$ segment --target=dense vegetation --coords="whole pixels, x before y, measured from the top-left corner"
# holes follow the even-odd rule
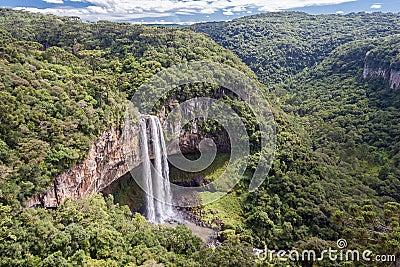
[[[93,76],[89,66],[81,59],[59,47],[52,47],[44,51],[40,50],[41,44],[30,41],[18,41],[2,30],[0,61],[1,76],[0,107],[1,112],[0,119],[0,167],[2,171],[0,197],[1,201],[16,207],[19,201],[29,198],[35,193],[44,191],[60,172],[74,165],[85,158],[93,140],[104,130],[116,124],[121,124],[123,116],[126,94],[115,89],[115,85],[104,86],[100,83],[112,82],[101,76]]]
[[[398,255],[400,251],[399,226],[398,215],[389,218],[383,215],[393,214],[386,209],[394,208],[398,212],[400,200],[400,181],[399,148],[400,134],[399,99],[398,89],[391,89],[385,77],[369,77],[363,79],[364,66],[396,71],[399,61],[400,35],[394,37],[351,42],[336,49],[320,64],[294,78],[293,82],[282,88],[288,93],[281,98],[285,110],[292,113],[299,118],[313,140],[312,145],[314,151],[332,165],[336,165],[343,170],[351,182],[357,181],[367,187],[370,192],[366,191],[362,203],[344,203],[343,210],[333,213],[333,221],[343,220],[337,230],[360,247],[375,245],[378,251],[391,251]],[[353,190],[349,196],[359,195]],[[369,242],[361,241],[365,238],[369,238]]]
[[[170,228],[150,225],[139,214],[133,215],[125,205],[121,207],[111,198],[95,197],[77,202],[67,201],[55,210],[35,209],[20,209],[23,201],[49,187],[55,175],[83,160],[92,142],[107,128],[122,126],[125,103],[142,83],[162,69],[181,62],[204,60],[228,64],[255,78],[254,73],[233,54],[203,35],[188,29],[161,28],[108,22],[82,23],[77,19],[26,13],[2,9],[0,20],[0,242],[0,266],[155,266],[163,264],[169,266],[250,266],[256,264],[249,247],[277,249],[324,249],[335,246],[336,239],[347,238],[350,248],[371,249],[375,253],[400,255],[400,215],[399,92],[389,88],[388,81],[378,77],[363,78],[363,66],[399,69],[399,16],[394,14],[363,14],[313,16],[300,13],[275,13],[248,17],[229,22],[194,25],[195,30],[208,33],[216,42],[234,51],[256,74],[270,92],[278,133],[275,160],[265,182],[258,191],[250,194],[247,190],[257,152],[255,148],[246,175],[233,191],[219,201],[191,210],[199,219],[220,230],[219,236],[224,245],[210,250],[185,227]],[[220,154],[212,167],[203,173],[189,174],[172,169],[171,179],[178,183],[189,182],[195,174],[211,180],[224,170],[227,158]],[[172,97],[180,101],[195,96],[218,94],[220,88],[205,84],[184,85]],[[124,205],[140,198],[129,190],[134,185],[130,179],[121,179],[122,186],[116,186],[115,198]],[[241,113],[244,123],[251,128],[255,125],[250,111],[233,97],[223,96],[224,100]],[[253,127],[252,147],[257,147],[257,129]],[[340,262],[322,262],[327,266],[353,264]]]
[[[1,74],[0,161],[4,183],[0,196],[2,202],[15,205],[49,186],[55,175],[84,159],[92,141],[104,130],[114,125],[122,126],[125,101],[129,100],[135,90],[147,79],[162,69],[178,63],[193,60],[206,60],[228,64],[250,73],[244,64],[230,52],[217,45],[202,35],[169,28],[160,28],[107,22],[89,23],[82,23],[74,19],[5,10],[1,10],[0,26],[1,34]],[[190,88],[186,88],[179,98],[183,98],[190,92]],[[197,91],[206,91],[203,86],[195,86]],[[206,87],[209,93],[212,87]]]
[[[149,224],[139,213],[133,216],[128,207],[113,204],[113,198],[104,199],[101,195],[80,201],[68,201],[64,203],[55,211],[40,209],[28,209],[18,214],[10,215],[8,207],[0,204],[1,231],[0,236],[1,266],[127,266],[205,266],[219,266],[226,262],[230,262],[232,266],[247,266],[253,261],[251,251],[233,240],[226,245],[213,249],[207,247],[199,238],[192,235],[190,230],[184,226],[170,227]]]
[[[219,266],[222,262],[231,261],[233,266],[251,264],[249,250],[236,241],[214,250],[209,250],[185,228],[161,228],[149,225],[138,215],[131,221],[131,215],[126,209],[104,204],[104,200],[96,198],[79,203],[69,202],[54,211],[39,208],[35,210],[21,210],[24,201],[49,187],[55,176],[84,159],[91,144],[106,129],[122,126],[126,103],[141,84],[158,71],[175,64],[193,60],[205,60],[229,64],[255,77],[249,69],[231,52],[219,46],[202,34],[170,28],[162,28],[105,22],[83,23],[75,18],[66,18],[0,9],[0,67],[1,71],[0,94],[0,179],[1,228],[0,266],[75,266],[79,264],[86,266],[133,266],[163,264],[169,266],[202,266],[205,262]],[[206,94],[218,89],[208,85],[195,85],[191,87],[184,86],[177,98],[182,99],[193,90]]]
[[[210,35],[215,41],[237,53],[255,72],[271,93],[273,102],[285,112],[284,120],[277,116],[279,150],[268,178],[262,189],[248,196],[244,204],[248,226],[255,236],[264,238],[258,241],[274,248],[291,247],[321,247],[328,240],[336,240],[341,237],[347,238],[352,248],[371,248],[378,253],[390,252],[399,255],[400,251],[399,221],[398,212],[400,199],[399,132],[399,90],[389,88],[389,74],[373,75],[363,79],[364,66],[378,72],[380,68],[387,73],[399,70],[400,38],[398,34],[399,16],[394,14],[362,14],[312,16],[301,13],[276,13],[247,17],[228,22],[194,25],[196,30]],[[299,129],[293,134],[293,128],[295,123]]]
[[[311,67],[320,62],[333,50],[346,42],[375,37],[382,37],[400,33],[400,15],[396,14],[374,13],[355,13],[344,15],[324,15],[316,16],[298,12],[277,12],[257,15],[241,18],[228,22],[221,22],[197,24],[193,26],[196,31],[206,33],[219,44],[233,51],[256,73],[260,81],[267,85],[286,82],[292,76],[307,67]]]

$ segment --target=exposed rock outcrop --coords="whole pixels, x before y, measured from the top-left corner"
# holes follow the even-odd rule
[[[136,125],[129,128],[119,129],[113,128],[104,132],[99,139],[92,146],[85,161],[66,171],[55,178],[53,186],[45,192],[27,201],[26,206],[31,207],[39,205],[45,207],[56,207],[67,198],[77,199],[84,198],[96,192],[99,192],[114,181],[141,163],[140,158],[140,150],[138,130]]]
[[[190,101],[183,104],[181,108],[176,110],[173,116],[176,119],[169,118],[165,126],[168,132],[174,133],[172,139],[179,135],[179,150],[183,153],[192,153],[200,151],[200,142],[205,139],[212,139],[216,147],[219,152],[230,152],[230,142],[228,133],[224,130],[210,134],[202,132],[198,125],[200,121],[204,119],[204,117],[213,118],[212,114],[208,114],[212,100],[203,100],[201,101]],[[165,121],[166,117],[166,107],[172,110],[179,104],[177,100],[173,99],[163,107],[165,108],[158,114],[162,121]],[[192,117],[197,119],[190,120],[189,127],[185,127],[185,125],[181,125],[182,118],[190,118]],[[173,146],[168,145],[168,154],[174,154],[178,153],[177,146]],[[221,95],[215,96],[213,97],[221,97],[226,93],[221,91]],[[166,137],[167,144],[169,144],[169,136]],[[207,149],[207,146],[203,148],[204,153]],[[212,149],[214,146],[208,146]]]
[[[42,194],[37,195],[26,202],[25,207],[43,206],[48,208],[57,206],[67,198],[76,199],[85,198],[94,193],[100,192],[116,180],[129,172],[141,164],[140,144],[138,126],[134,125],[123,129],[118,129],[114,128],[104,132],[98,140],[94,142],[85,161],[66,171],[55,178],[53,186]],[[229,138],[226,132],[222,132],[212,137],[199,133],[195,120],[191,125],[189,130],[183,130],[180,135],[179,142],[179,147],[183,153],[189,153],[198,152],[200,142],[206,138],[213,138],[219,151],[229,151],[230,147]],[[167,154],[174,154],[178,151],[171,150]]]
[[[398,70],[391,70],[390,75],[389,81],[391,88],[395,89],[400,88],[400,71]]]
[[[230,152],[230,145],[228,133],[226,131],[222,131],[214,135],[205,134],[197,133],[193,133],[189,131],[184,131],[179,139],[179,147],[183,154],[190,153],[198,152],[199,150],[200,142],[206,138],[213,140],[216,146],[218,152]],[[211,145],[208,147],[213,148]],[[207,150],[202,150],[205,152]]]
[[[62,203],[66,198],[77,199],[85,198],[93,193],[100,192],[119,178],[128,173],[142,163],[140,150],[139,129],[138,125],[127,123],[131,126],[126,126],[121,129],[114,128],[104,132],[98,140],[93,143],[91,148],[85,161],[68,170],[56,177],[52,187],[42,194],[38,195],[26,202],[27,207],[39,206],[48,207],[55,207]],[[170,146],[167,145],[174,142],[168,142],[168,137],[166,137],[167,151],[169,155],[175,154],[179,152],[184,153],[191,153],[199,151],[201,141],[207,139],[212,139],[218,151],[223,152],[230,152],[230,143],[228,133],[223,130],[217,133],[207,134],[202,133],[198,126],[199,119],[191,120],[188,126],[183,128],[179,120],[175,121],[170,121],[164,127],[174,134],[170,141],[179,135],[179,144]],[[193,101],[186,105],[176,114],[179,117],[199,117],[199,115],[206,115],[210,106],[210,102],[204,101]],[[179,103],[172,98],[164,107],[159,114],[161,121],[165,120],[167,114],[166,109],[172,110]],[[207,142],[205,142],[205,151],[203,146],[203,151],[207,152]],[[223,90],[220,97],[226,93]],[[149,145],[152,146],[151,139]],[[213,148],[212,144],[208,147]]]
[[[364,67],[363,75],[364,79],[369,77],[376,78],[381,77],[386,81],[388,82],[389,86],[393,89],[395,89],[400,88],[400,72],[399,70],[389,69],[385,69],[380,67],[374,68],[366,64]]]

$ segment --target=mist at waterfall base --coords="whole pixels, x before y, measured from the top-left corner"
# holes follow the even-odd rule
[[[167,152],[163,132],[158,117],[151,115],[142,115],[140,118],[140,129],[141,151],[143,163],[143,171],[142,176],[143,180],[142,185],[146,195],[145,204],[146,205],[145,214],[147,220],[153,223],[163,223],[167,221],[176,221],[177,219],[176,212],[171,205],[172,201],[172,196],[169,178],[169,169],[167,157]],[[152,153],[155,162],[152,164],[150,157]],[[149,140],[152,144],[152,151],[149,150]]]

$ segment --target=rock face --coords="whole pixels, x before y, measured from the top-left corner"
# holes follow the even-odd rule
[[[200,149],[200,142],[206,139],[210,139],[214,142],[216,147],[219,152],[230,152],[230,142],[228,133],[224,130],[210,134],[205,134],[200,130],[198,125],[203,116],[213,118],[208,114],[212,100],[206,101],[191,101],[187,102],[179,109],[173,115],[176,119],[169,119],[164,127],[169,133],[173,133],[173,138],[179,135],[179,147],[176,145],[170,145],[171,143],[167,135],[166,140],[169,155],[178,153],[177,148],[184,154],[198,152]],[[166,108],[173,109],[179,104],[176,100],[172,99],[164,107],[159,116],[162,122],[166,120]],[[195,118],[188,123],[188,128],[181,124],[181,118]],[[221,92],[221,96],[225,94],[225,92]],[[207,145],[203,151],[206,152]],[[208,147],[213,148],[213,145]]]
[[[26,202],[26,207],[42,206],[45,207],[56,207],[67,198],[77,199],[84,198],[94,193],[102,190],[114,181],[136,167],[141,163],[140,158],[140,147],[137,125],[119,129],[114,128],[104,132],[99,139],[92,146],[85,161],[66,171],[55,178],[53,186],[42,194],[38,195]]]
[[[389,81],[391,88],[395,89],[400,88],[400,71],[392,70],[391,71]]]
[[[183,154],[194,153],[199,151],[200,142],[207,138],[213,140],[216,146],[218,152],[230,152],[230,146],[229,137],[226,131],[223,131],[214,135],[204,135],[200,133],[194,133],[190,131],[185,131],[179,139],[179,147]],[[205,152],[207,150],[202,150]],[[173,152],[169,154],[174,154]],[[210,146],[211,148],[214,146]]]
[[[398,70],[390,69],[388,70],[383,68],[377,67],[379,68],[373,68],[366,64],[364,67],[363,75],[364,79],[369,77],[376,78],[381,77],[386,81],[388,82],[389,86],[393,89],[395,89],[400,88],[400,71]]]
[[[66,171],[55,178],[53,186],[42,194],[36,196],[25,203],[25,207],[30,207],[41,206],[50,208],[56,207],[67,198],[76,199],[85,198],[94,193],[100,192],[113,182],[137,167],[141,164],[141,159],[139,133],[139,128],[137,124],[119,129],[114,128],[104,132],[98,140],[92,144],[92,146],[85,161]],[[219,151],[226,152],[230,150],[229,138],[226,132],[217,133],[213,136],[205,135],[201,134],[197,126],[197,121],[192,121],[189,127],[179,132],[179,147],[168,151],[169,155],[177,153],[176,149],[180,149],[184,153],[189,153],[198,152],[200,142],[206,138],[210,138],[214,140]],[[189,109],[182,112],[191,112]],[[171,125],[166,127],[177,127]],[[195,109],[199,107],[190,107]]]

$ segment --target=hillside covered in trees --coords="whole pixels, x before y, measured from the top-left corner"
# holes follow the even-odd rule
[[[262,14],[236,19],[229,22],[221,22],[196,24],[192,27],[197,31],[205,33],[218,43],[234,52],[256,73],[260,81],[267,85],[286,82],[295,74],[306,68],[311,67],[320,62],[336,48],[350,41],[389,36],[395,34],[399,34],[400,15],[396,14],[376,13],[353,13],[345,15],[321,15],[317,16],[299,12],[276,12],[272,13]]]
[[[42,15],[1,9],[0,26],[0,220],[0,266],[249,266],[267,264],[256,260],[251,248],[289,249],[323,249],[336,246],[336,239],[346,238],[351,249],[370,249],[376,254],[394,254],[400,258],[400,136],[399,89],[391,88],[389,77],[376,70],[399,70],[400,16],[395,14],[363,14],[313,16],[301,13],[273,13],[242,18],[229,22],[200,24],[184,29],[179,29],[108,22],[84,23],[75,18]],[[24,210],[24,201],[48,188],[56,175],[84,160],[93,141],[109,128],[122,126],[126,104],[139,86],[159,71],[175,64],[200,60],[225,63],[264,83],[263,90],[271,103],[277,126],[277,149],[272,167],[261,187],[253,193],[246,190],[257,158],[257,149],[253,149],[246,175],[230,193],[216,202],[189,211],[203,222],[222,220],[218,225],[220,246],[211,249],[185,227],[170,227],[148,224],[143,217],[116,202],[129,205],[129,188],[124,184],[124,192],[114,192],[115,198],[98,195],[85,200],[67,201],[54,210],[40,208]],[[222,153],[211,168],[200,174],[191,174],[172,169],[170,180],[183,181],[198,175],[211,179],[223,171],[227,157]],[[214,96],[219,89],[206,84],[181,86],[174,97],[180,101],[196,96]],[[252,137],[252,146],[257,147],[257,132],[251,113],[245,105],[233,97],[222,97],[239,112]],[[354,266],[360,263],[328,262],[318,263],[324,266]],[[309,261],[292,265],[313,266]]]
[[[266,185],[265,192],[259,191],[250,206],[263,210],[267,205],[261,199],[274,194],[279,197],[279,216],[285,220],[282,225],[289,225],[290,229],[304,229],[311,225],[312,233],[319,238],[330,240],[345,236],[354,248],[374,247],[376,251],[391,251],[398,255],[400,248],[398,215],[388,218],[386,214],[393,214],[387,210],[389,206],[398,211],[400,182],[399,149],[400,126],[399,105],[399,88],[397,84],[399,65],[400,38],[398,34],[399,16],[395,14],[363,13],[344,15],[329,15],[313,16],[302,13],[285,12],[251,16],[227,22],[200,24],[192,26],[197,31],[206,33],[218,43],[232,50],[251,67],[270,92],[273,103],[284,111],[287,117],[291,118],[307,132],[309,153],[319,161],[310,167],[312,161],[307,160],[308,172],[297,172],[307,177],[299,178],[292,172],[279,173],[277,184]],[[276,222],[270,215],[272,211],[263,211],[271,221],[259,230],[271,230],[271,238],[266,242],[271,242]],[[282,211],[285,206],[300,216],[295,220],[287,218]],[[297,168],[300,161],[297,157],[293,162]],[[282,227],[278,229],[286,234],[290,231]],[[281,183],[283,178],[289,183],[284,187]],[[315,203],[307,201],[311,195]],[[284,159],[281,164],[287,165],[288,160]],[[314,239],[313,247],[319,242]],[[279,154],[274,164],[278,164]],[[297,234],[288,238],[293,240]],[[297,224],[301,220],[305,225]]]
[[[85,159],[92,142],[110,127],[122,127],[126,105],[139,85],[162,69],[178,63],[193,60],[207,60],[229,64],[251,75],[251,71],[231,52],[219,46],[203,35],[191,31],[106,22],[84,23],[72,18],[32,14],[2,9],[0,20],[1,41],[0,56],[1,81],[0,120],[0,206],[1,227],[0,266],[123,266],[129,264],[133,266],[161,264],[169,266],[203,266],[202,262],[215,256],[214,266],[219,266],[219,262],[229,259],[233,262],[250,262],[251,254],[248,248],[241,249],[237,243],[217,250],[210,250],[186,228],[162,228],[146,223],[140,215],[136,215],[137,224],[131,220],[132,212],[119,207],[99,197],[75,203],[69,202],[53,211],[41,209],[24,209],[24,201],[48,188],[57,175]],[[192,252],[198,253],[197,258],[189,259]],[[159,231],[166,231],[164,236]],[[181,246],[180,251],[173,251]]]
[[[129,100],[138,86],[159,71],[172,65],[191,60],[209,60],[228,64],[250,73],[249,69],[231,52],[222,48],[200,34],[168,28],[162,28],[113,23],[109,22],[83,23],[70,18],[51,16],[35,15],[27,13],[2,10],[0,25],[1,33],[2,81],[1,132],[2,136],[1,151],[1,162],[10,183],[0,197],[6,203],[23,200],[48,187],[56,174],[74,165],[85,158],[91,142],[100,136],[101,132],[115,125],[122,125],[125,102]]]

